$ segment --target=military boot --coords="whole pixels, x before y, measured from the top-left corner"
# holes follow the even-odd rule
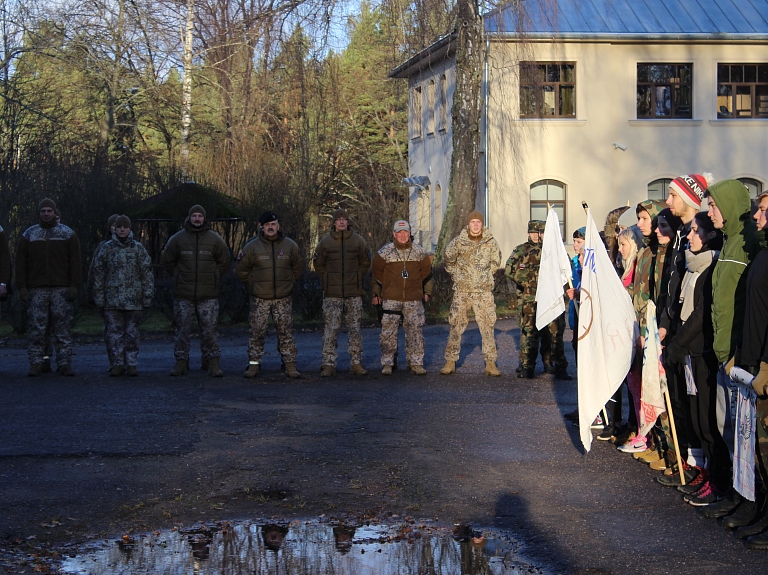
[[[130,365],[126,367],[126,373],[125,371],[126,376],[133,377],[139,376],[138,375],[137,367],[133,365]]]
[[[41,373],[50,373],[52,370],[51,365],[51,361],[49,357],[45,358],[44,358],[43,362],[41,365]]]
[[[42,371],[43,364],[31,364],[29,370],[27,374],[28,377],[37,377],[41,375]]]
[[[254,378],[258,376],[260,372],[260,362],[249,362],[248,368],[244,373],[244,378]]]
[[[567,369],[563,368],[558,368],[555,373],[555,379],[560,380],[566,381],[570,381],[573,379],[571,375],[568,374]]]
[[[297,370],[295,362],[285,362],[285,368],[286,374],[289,378],[296,379],[301,377],[301,374]]]
[[[439,373],[443,375],[455,374],[456,371],[455,366],[455,362],[453,361],[446,361],[445,365],[441,369]]]
[[[366,375],[369,373],[368,372],[362,364],[354,364],[350,366],[350,371],[348,372],[352,375],[361,376]]]
[[[527,379],[533,379],[534,377],[534,370],[531,368],[522,367],[521,371],[517,376],[518,378]]]
[[[118,377],[123,375],[124,371],[124,366],[120,365],[114,365],[110,371],[110,376],[113,377]]]
[[[501,376],[501,372],[497,368],[495,361],[487,361],[485,369],[485,375],[495,377]]]
[[[411,365],[410,368],[411,373],[415,375],[426,375],[426,371],[422,365]]]
[[[336,370],[334,366],[328,365],[323,365],[321,368],[321,377],[331,377],[336,375]],[[350,373],[352,373],[352,369],[350,369]]]
[[[383,365],[381,373],[384,375],[392,375],[393,366],[391,365]]]
[[[57,371],[59,375],[66,376],[73,376],[75,375],[70,365],[68,364],[62,364],[64,365],[59,365]]]
[[[182,376],[186,374],[188,369],[188,360],[178,359],[174,367],[170,372],[170,376]]]
[[[210,376],[215,377],[223,377],[223,371],[220,366],[220,358],[216,357],[213,357],[208,359],[208,372]]]
[[[203,358],[201,362],[201,370],[204,371],[209,371],[209,361],[207,358]]]

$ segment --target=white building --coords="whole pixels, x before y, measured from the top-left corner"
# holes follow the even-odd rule
[[[522,0],[528,12],[521,16],[510,7],[486,15],[486,62],[483,76],[484,116],[477,205],[506,255],[525,238],[528,219],[546,219],[547,201],[559,212],[566,240],[587,220],[581,201],[589,202],[598,223],[610,209],[650,198],[664,198],[669,181],[680,174],[712,172],[717,180],[736,177],[746,184],[754,198],[768,184],[768,0],[550,0]],[[408,78],[410,94],[409,177],[428,178],[429,185],[412,187],[410,219],[424,247],[435,247],[448,193],[452,144],[450,113],[454,84],[453,37],[446,36],[394,70],[391,77]]]

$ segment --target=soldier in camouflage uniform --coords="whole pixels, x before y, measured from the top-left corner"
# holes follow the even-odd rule
[[[455,373],[455,365],[460,355],[461,337],[468,323],[468,312],[472,308],[482,337],[482,351],[486,365],[485,374],[489,376],[500,376],[501,374],[496,365],[497,355],[494,333],[496,318],[496,308],[493,294],[494,282],[494,274],[501,266],[501,254],[499,246],[489,230],[484,224],[484,217],[479,211],[474,211],[468,215],[468,223],[461,233],[449,243],[445,250],[444,258],[446,269],[452,278],[454,291],[449,315],[450,331],[445,353],[446,362],[440,373],[444,375]]]
[[[113,364],[110,370],[110,376],[138,376],[137,365],[139,349],[139,329],[143,309],[151,307],[154,294],[154,279],[151,259],[146,250],[139,242],[133,239],[130,219],[123,215],[115,219],[113,238],[102,245],[95,258],[91,270],[92,289],[95,305],[102,310],[105,323],[105,338],[108,344],[108,355]]]
[[[11,269],[12,271],[11,257],[7,235],[0,225],[0,302],[6,301],[9,295],[9,287],[11,280]]]
[[[239,256],[236,270],[239,279],[247,285],[250,298],[250,311],[249,320],[251,331],[248,347],[249,365],[243,376],[251,379],[259,375],[269,317],[272,315],[277,331],[278,346],[288,377],[300,378],[296,365],[297,351],[292,331],[292,301],[291,296],[295,282],[300,278],[305,266],[296,243],[282,234],[277,215],[272,212],[266,212],[258,219],[262,227],[258,236],[246,244]]]
[[[196,317],[201,330],[200,344],[203,364],[211,377],[223,377],[223,372],[220,365],[221,352],[217,332],[219,305],[220,277],[229,269],[230,255],[226,244],[221,236],[211,230],[203,206],[195,205],[190,209],[183,229],[169,239],[163,251],[163,265],[166,271],[174,280],[174,321],[176,328],[176,341],[174,349],[175,364],[170,376],[181,376],[187,373],[189,365],[190,335],[193,321]]]
[[[366,376],[367,372],[362,363],[363,354],[361,324],[363,309],[362,301],[363,279],[370,268],[371,263],[370,252],[363,237],[353,232],[350,228],[349,215],[344,209],[334,211],[331,231],[320,240],[313,256],[313,265],[320,278],[323,289],[323,312],[325,323],[323,338],[323,358],[321,370],[321,377],[335,376],[337,355],[336,350],[338,333],[341,325],[342,316],[346,311],[346,319],[350,360],[350,374]]]
[[[44,199],[39,205],[40,222],[23,232],[17,251],[16,268],[16,282],[21,300],[29,304],[28,317],[29,356],[30,366],[28,376],[35,377],[42,373],[44,357],[45,333],[50,317],[52,323],[53,344],[56,351],[59,375],[74,376],[70,363],[72,355],[72,340],[70,332],[74,302],[77,297],[82,278],[80,247],[77,237],[72,229],[56,222],[56,204],[51,199]]]
[[[406,356],[411,373],[417,375],[425,375],[426,371],[423,366],[424,348],[424,340],[422,330],[425,320],[423,302],[428,301],[432,291],[433,283],[431,269],[431,259],[422,247],[413,243],[410,225],[406,220],[399,220],[394,224],[393,231],[394,242],[383,246],[374,257],[373,265],[372,302],[383,307],[382,330],[380,338],[382,374],[391,376],[398,344],[398,333],[401,317],[403,321],[406,338]]]
[[[542,238],[545,222],[538,220],[531,220],[528,227],[529,241],[515,248],[507,263],[506,273],[511,275],[520,294],[519,298],[521,302],[519,319],[520,331],[519,353],[522,365],[518,377],[530,379],[534,377],[536,360],[539,350],[540,340],[544,340],[541,351],[546,371],[553,373],[558,379],[569,380],[573,378],[567,373],[567,362],[564,352],[563,335],[565,327],[565,314],[552,321],[543,335],[536,328],[536,292],[541,254]]]

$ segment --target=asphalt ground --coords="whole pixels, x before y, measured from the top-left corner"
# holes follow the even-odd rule
[[[193,341],[192,371],[185,377],[171,378],[173,341],[166,337],[143,340],[138,378],[109,378],[103,343],[76,344],[73,367],[77,376],[67,378],[52,374],[27,379],[26,349],[11,344],[0,348],[0,572],[21,573],[47,569],[70,545],[120,534],[170,528],[208,520],[244,520],[265,517],[283,521],[324,516],[371,518],[427,517],[446,525],[462,522],[510,530],[525,543],[527,559],[555,574],[765,574],[768,570],[768,553],[747,550],[743,542],[716,522],[703,517],[675,491],[655,484],[656,473],[606,442],[594,442],[591,453],[583,453],[576,428],[562,418],[576,407],[576,382],[557,381],[538,370],[535,380],[516,379],[518,329],[514,320],[502,320],[496,328],[502,378],[484,377],[478,328],[472,322],[465,334],[457,375],[439,376],[448,329],[446,325],[425,326],[427,376],[414,376],[401,369],[388,377],[379,373],[378,329],[364,329],[365,363],[371,374],[356,378],[347,375],[346,336],[340,335],[339,376],[319,378],[321,333],[296,332],[301,380],[288,380],[281,372],[274,334],[268,337],[263,376],[255,380],[244,380],[247,334],[240,332],[222,334],[224,379],[211,378],[198,369],[201,359]],[[572,350],[567,343],[571,373],[575,375]],[[401,331],[400,358],[405,358]]]

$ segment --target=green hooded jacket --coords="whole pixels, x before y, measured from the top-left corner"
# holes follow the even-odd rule
[[[750,217],[750,199],[746,187],[738,180],[724,180],[709,187],[708,193],[715,202],[723,217],[724,222],[722,230],[725,236],[725,243],[712,274],[713,301],[712,306],[712,320],[714,332],[714,343],[713,348],[720,363],[726,362],[733,356],[742,336],[746,299],[746,285],[748,266],[759,251],[759,241],[755,222]]]

